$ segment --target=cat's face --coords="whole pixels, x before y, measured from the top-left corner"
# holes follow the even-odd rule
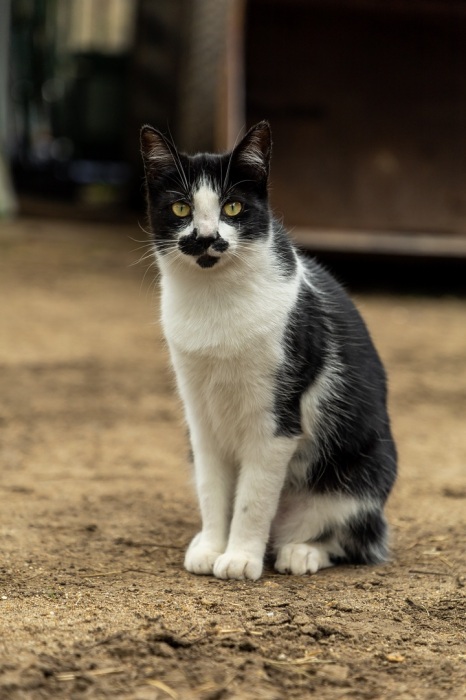
[[[261,122],[250,130],[232,153],[221,155],[201,154],[194,156],[183,155],[158,131],[148,126],[143,127],[141,134],[141,148],[145,167],[149,218],[157,253],[169,262],[182,261],[201,270],[218,269],[242,257],[253,242],[267,237],[269,233],[269,214],[267,188],[271,145],[270,128],[266,122]]]

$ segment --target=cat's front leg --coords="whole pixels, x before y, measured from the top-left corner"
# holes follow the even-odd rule
[[[186,552],[184,564],[186,569],[192,573],[199,574],[211,574],[216,560],[225,551],[227,544],[233,497],[234,481],[233,467],[208,440],[194,439],[193,444],[194,460],[196,484],[202,520],[202,530],[193,539]]]
[[[214,576],[224,579],[247,579],[256,580],[262,575],[264,553],[269,536],[272,519],[276,512],[289,461],[296,448],[296,440],[291,438],[276,437],[271,439],[265,444],[258,443],[251,449],[247,451],[242,462],[228,544],[224,553],[216,560],[213,570]]]
[[[218,544],[208,539],[205,532],[201,531],[192,540],[185,554],[184,565],[188,572],[200,575],[207,575],[212,573],[216,561],[224,550],[224,546]]]

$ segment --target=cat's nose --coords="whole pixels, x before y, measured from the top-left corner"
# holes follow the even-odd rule
[[[213,243],[219,239],[219,235],[218,231],[212,233],[210,232],[206,234],[202,233],[198,229],[194,229],[193,233],[195,234],[195,239],[198,243],[206,251]]]
[[[196,238],[203,239],[209,239],[213,241],[219,238],[219,232],[211,229],[203,230],[196,227],[193,232],[194,233]]]
[[[217,245],[222,242],[217,231],[212,235],[203,235],[199,236],[196,229],[194,229],[191,234],[181,237],[178,243],[180,250],[187,255],[199,256],[206,252],[211,245]]]

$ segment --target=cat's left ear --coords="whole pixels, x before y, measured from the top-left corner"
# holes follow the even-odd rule
[[[140,137],[142,157],[147,175],[156,176],[168,168],[173,166],[177,153],[173,144],[158,130],[148,125],[141,127]]]
[[[267,180],[269,174],[272,142],[270,124],[266,121],[261,121],[250,129],[233,151],[232,155],[232,159],[235,164],[253,170],[258,178]]]

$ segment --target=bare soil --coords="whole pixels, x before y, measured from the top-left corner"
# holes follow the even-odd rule
[[[461,297],[363,293],[357,298],[389,370],[391,411],[400,453],[400,476],[387,510],[392,530],[392,561],[380,567],[339,567],[311,577],[285,577],[268,570],[256,584],[192,576],[183,570],[183,551],[199,525],[181,416],[157,319],[156,271],[132,264],[143,252],[128,236],[145,239],[139,229],[21,219],[0,228],[0,283],[1,305],[0,358],[1,387],[0,576],[0,696],[2,700],[96,699],[179,700],[340,698],[454,699],[466,698],[466,429],[466,299]]]

